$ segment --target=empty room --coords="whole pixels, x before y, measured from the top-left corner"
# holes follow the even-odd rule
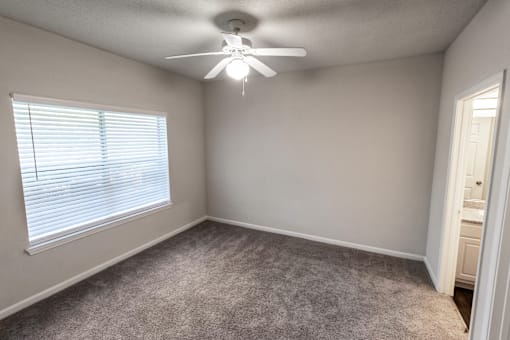
[[[92,0],[1,0],[0,9],[0,340],[194,339],[469,340],[510,340],[510,93],[507,70],[510,66],[510,0],[245,0]]]

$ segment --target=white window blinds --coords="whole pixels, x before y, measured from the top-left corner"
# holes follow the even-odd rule
[[[13,105],[30,244],[36,244],[59,238],[75,232],[96,227],[115,220],[164,205],[170,202],[167,148],[166,119],[164,115],[107,111],[83,107],[67,106],[21,100],[14,96]]]

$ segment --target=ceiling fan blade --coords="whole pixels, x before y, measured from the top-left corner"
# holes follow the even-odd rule
[[[233,59],[230,57],[228,57],[223,59],[215,66],[214,66],[204,78],[205,79],[212,79],[216,77],[230,62]]]
[[[238,48],[242,48],[242,38],[239,36],[235,34],[229,33],[222,33],[224,39],[227,44],[228,45],[232,47]]]
[[[226,54],[222,51],[218,52],[208,52],[202,53],[188,54],[182,55],[168,56],[163,59],[169,60],[185,58],[201,56],[219,55],[223,55]]]
[[[271,77],[276,75],[277,73],[269,67],[257,59],[251,56],[246,56],[243,60],[250,66],[254,68],[256,71],[260,73],[266,77]]]
[[[299,57],[303,57],[307,55],[307,51],[303,48],[256,48],[250,50],[254,55],[259,56],[278,56]]]

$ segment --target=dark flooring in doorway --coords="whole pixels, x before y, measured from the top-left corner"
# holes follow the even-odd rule
[[[469,329],[470,324],[470,320],[473,300],[473,290],[457,287],[455,287],[454,292],[454,300],[462,317],[466,324]]]
[[[263,339],[400,340],[466,339],[465,328],[452,299],[435,291],[423,263],[381,255],[207,221],[83,281],[0,322],[0,339],[73,339],[147,339],[183,340],[232,339]]]

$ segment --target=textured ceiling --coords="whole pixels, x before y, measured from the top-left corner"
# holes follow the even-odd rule
[[[238,10],[251,14],[258,20],[257,28],[244,35],[253,40],[254,47],[304,46],[309,53],[305,59],[281,58],[260,58],[279,72],[381,60],[444,51],[487,0],[237,0],[24,0],[1,0],[0,5],[0,14],[115,53],[199,79],[218,61],[219,57],[208,57],[168,61],[162,58],[168,55],[220,50],[221,38],[213,19],[221,13]]]

